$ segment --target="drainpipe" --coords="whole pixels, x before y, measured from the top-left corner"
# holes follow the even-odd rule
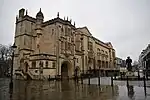
[[[74,76],[75,74],[75,69],[76,63],[75,65],[76,59],[75,57],[73,58],[74,62]]]

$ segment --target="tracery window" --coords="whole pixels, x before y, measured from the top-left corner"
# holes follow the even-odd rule
[[[32,64],[32,68],[36,68],[36,61],[33,61]]]
[[[47,60],[45,64],[46,68],[48,68],[48,62]]]
[[[57,67],[56,66],[55,60],[54,62],[53,60],[52,67],[53,68]]]

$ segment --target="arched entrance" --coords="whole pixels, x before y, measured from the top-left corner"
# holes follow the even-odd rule
[[[61,66],[61,73],[62,79],[67,79],[70,75],[71,64],[67,61],[64,61]]]

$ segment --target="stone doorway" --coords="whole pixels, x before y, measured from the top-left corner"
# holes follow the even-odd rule
[[[68,79],[69,78],[69,74],[70,64],[68,61],[66,61],[62,63],[61,68],[61,75],[62,79]]]
[[[29,66],[27,62],[25,62],[25,72],[28,72],[28,68]]]

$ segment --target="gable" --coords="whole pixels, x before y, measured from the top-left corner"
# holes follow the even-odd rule
[[[83,28],[78,28],[76,29],[82,32],[82,33],[88,36],[92,36],[92,35],[88,29],[87,27],[81,27]]]
[[[112,42],[107,42],[109,43],[105,43],[110,47],[113,48],[112,44],[110,43]]]

